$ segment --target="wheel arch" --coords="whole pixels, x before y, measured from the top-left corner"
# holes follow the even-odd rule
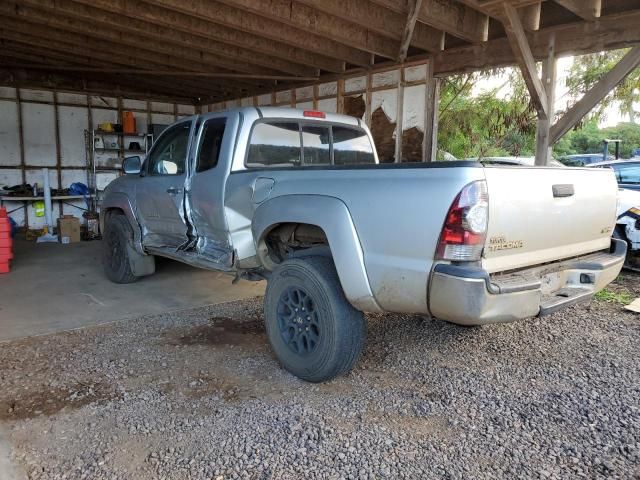
[[[133,246],[138,253],[145,254],[142,244],[142,237],[140,225],[138,223],[130,200],[126,194],[119,192],[110,192],[105,198],[101,207],[100,216],[100,227],[102,232],[104,232],[105,222],[110,215],[117,214],[122,214],[127,218],[133,233]]]
[[[357,232],[348,208],[341,200],[334,197],[318,195],[304,195],[286,195],[273,198],[260,205],[255,211],[252,223],[252,232],[256,247],[257,257],[265,269],[272,270],[278,264],[270,257],[267,238],[270,233],[284,225],[303,225],[317,228],[325,237],[328,250],[307,251],[307,255],[330,255],[335,265],[341,285],[346,297],[355,308],[364,311],[381,311],[373,296],[366,270],[363,251]]]

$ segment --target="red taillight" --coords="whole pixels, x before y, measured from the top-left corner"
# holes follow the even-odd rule
[[[320,118],[324,119],[326,118],[326,114],[324,112],[320,111],[314,111],[308,110],[303,112],[303,117]]]
[[[447,214],[440,236],[435,258],[453,261],[475,261],[480,259],[485,240],[488,220],[488,198],[486,182],[482,180],[467,184],[456,197]]]

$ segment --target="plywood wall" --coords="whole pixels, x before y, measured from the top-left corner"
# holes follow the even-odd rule
[[[182,117],[194,114],[197,110],[195,106],[141,100],[45,90],[19,89],[0,86],[0,187],[26,183],[43,185],[42,167],[50,168],[49,175],[52,188],[68,188],[71,183],[78,182],[87,183],[86,157],[84,131],[97,128],[101,122],[121,123],[122,112],[127,110],[135,113],[137,132],[146,132],[148,123],[170,124]],[[106,169],[99,174],[98,185],[103,187],[119,175],[121,159],[118,152],[105,152],[96,156],[96,164]],[[22,208],[20,203],[11,202],[5,205],[11,210],[17,209],[10,215],[19,225],[38,229],[44,225],[44,218],[35,216],[33,207]],[[57,203],[54,207],[54,215],[65,214],[81,215],[81,211],[70,206]],[[73,203],[78,206],[85,206],[83,201]]]

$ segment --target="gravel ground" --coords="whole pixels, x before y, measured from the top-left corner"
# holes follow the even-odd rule
[[[619,304],[597,301],[588,306],[576,306],[548,317],[507,325],[467,328],[407,315],[369,315],[367,351],[353,372],[328,384],[314,385],[301,382],[281,369],[266,344],[260,298],[3,344],[0,348],[0,421],[13,448],[12,461],[34,479],[66,479],[391,478],[640,478],[640,315],[623,310]],[[626,274],[612,288],[640,296],[640,277]]]

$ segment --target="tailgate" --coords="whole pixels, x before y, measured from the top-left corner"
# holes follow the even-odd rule
[[[608,248],[616,217],[617,192],[618,188],[614,173],[609,169],[561,168],[486,166],[485,171],[489,197],[489,222],[482,262],[483,268],[491,273],[535,265],[588,253]]]

